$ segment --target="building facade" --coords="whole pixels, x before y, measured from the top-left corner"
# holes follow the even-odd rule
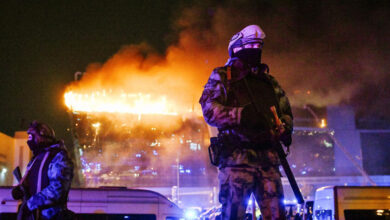
[[[0,186],[7,186],[16,184],[16,180],[13,177],[12,171],[18,166],[19,166],[23,174],[28,162],[31,156],[31,154],[26,142],[27,142],[27,133],[24,131],[18,131],[14,133],[14,137],[11,137],[5,134],[0,133]]]

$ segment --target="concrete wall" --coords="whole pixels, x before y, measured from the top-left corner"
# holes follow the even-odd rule
[[[0,132],[0,186],[7,186],[14,185],[17,183],[13,176],[12,172],[15,167],[19,166],[23,174],[28,162],[31,157],[31,154],[26,142],[28,137],[26,131],[16,131],[14,137],[11,137]]]
[[[30,159],[32,155],[30,150],[27,144],[27,140],[28,136],[26,131],[16,131],[14,137],[14,152],[13,169],[18,166],[20,167],[22,174],[24,174],[25,170]],[[14,178],[14,182],[16,185],[16,181]]]
[[[12,183],[12,168],[14,157],[13,158],[14,152],[14,138],[6,135],[2,133],[0,133],[0,185],[4,186],[13,184]]]

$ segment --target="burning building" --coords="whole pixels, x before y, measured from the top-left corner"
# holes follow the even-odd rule
[[[216,168],[210,164],[207,150],[210,135],[209,130],[200,112],[193,108],[187,108],[170,101],[168,97],[138,93],[124,93],[123,91],[103,90],[90,93],[78,93],[74,91],[68,91],[65,95],[65,101],[71,113],[72,131],[76,141],[75,152],[79,168],[79,176],[85,187],[113,186],[125,186],[131,188],[160,188],[171,189],[171,200],[177,200],[180,189],[191,188],[206,189],[207,194],[204,198],[199,200],[199,204],[215,204],[217,183]],[[298,124],[302,127],[294,133],[293,151],[289,159],[292,170],[297,177],[331,176],[335,175],[334,156],[334,143],[328,130],[309,129],[320,125],[311,125],[312,121],[298,120]],[[182,201],[185,193],[182,189]],[[169,195],[166,191],[162,194]]]
[[[91,187],[108,185],[113,186],[142,187],[168,187],[191,184],[200,185],[208,184],[214,180],[214,175],[209,174],[216,172],[210,166],[207,160],[208,133],[207,128],[201,117],[194,112],[182,113],[174,112],[166,98],[154,100],[151,95],[134,94],[122,94],[118,97],[122,104],[105,102],[105,100],[115,100],[113,91],[104,92],[93,95],[66,93],[66,102],[71,111],[74,136],[77,140],[77,155],[80,160],[81,174],[85,182],[85,186]],[[189,180],[188,176],[195,177]]]

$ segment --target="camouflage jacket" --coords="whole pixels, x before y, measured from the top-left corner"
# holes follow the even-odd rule
[[[199,101],[202,107],[203,114],[206,121],[209,125],[216,127],[220,130],[229,130],[229,134],[237,137],[244,142],[251,142],[253,139],[253,132],[246,129],[242,129],[241,123],[241,114],[245,106],[228,106],[227,103],[229,91],[228,66],[223,67],[219,67],[214,69],[205,86],[201,97]],[[280,164],[276,153],[272,151],[268,152],[264,151],[249,149],[244,149],[237,147],[232,153],[225,158],[223,158],[222,166],[237,165],[263,166],[271,164]],[[265,64],[262,64],[262,72],[271,83],[279,106],[279,117],[285,124],[286,131],[290,136],[290,141],[293,127],[293,118],[289,101],[285,93],[276,80],[276,79],[267,73],[265,73],[268,68]],[[284,144],[288,145],[291,143],[286,143]],[[235,70],[231,67],[232,68],[232,72]]]
[[[42,214],[46,219],[50,219],[58,213],[66,208],[67,197],[70,189],[73,176],[73,164],[62,142],[60,142],[47,148],[39,154],[48,154],[48,160],[42,162],[46,165],[42,165],[44,171],[47,171],[47,176],[44,176],[46,172],[42,174],[42,190],[36,193],[30,197],[27,201],[27,207],[31,210],[40,209]],[[33,163],[35,157],[30,161],[29,166]]]

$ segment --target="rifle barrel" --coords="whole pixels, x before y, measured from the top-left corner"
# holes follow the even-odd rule
[[[22,178],[21,172],[19,166],[17,167],[13,170],[13,174],[17,181],[20,183],[20,182]]]
[[[305,203],[304,202],[304,200],[300,190],[293,174],[286,158],[286,155],[283,149],[281,144],[278,144],[278,146],[276,146],[276,148],[281,164],[285,172],[290,184],[298,203],[301,204]]]

